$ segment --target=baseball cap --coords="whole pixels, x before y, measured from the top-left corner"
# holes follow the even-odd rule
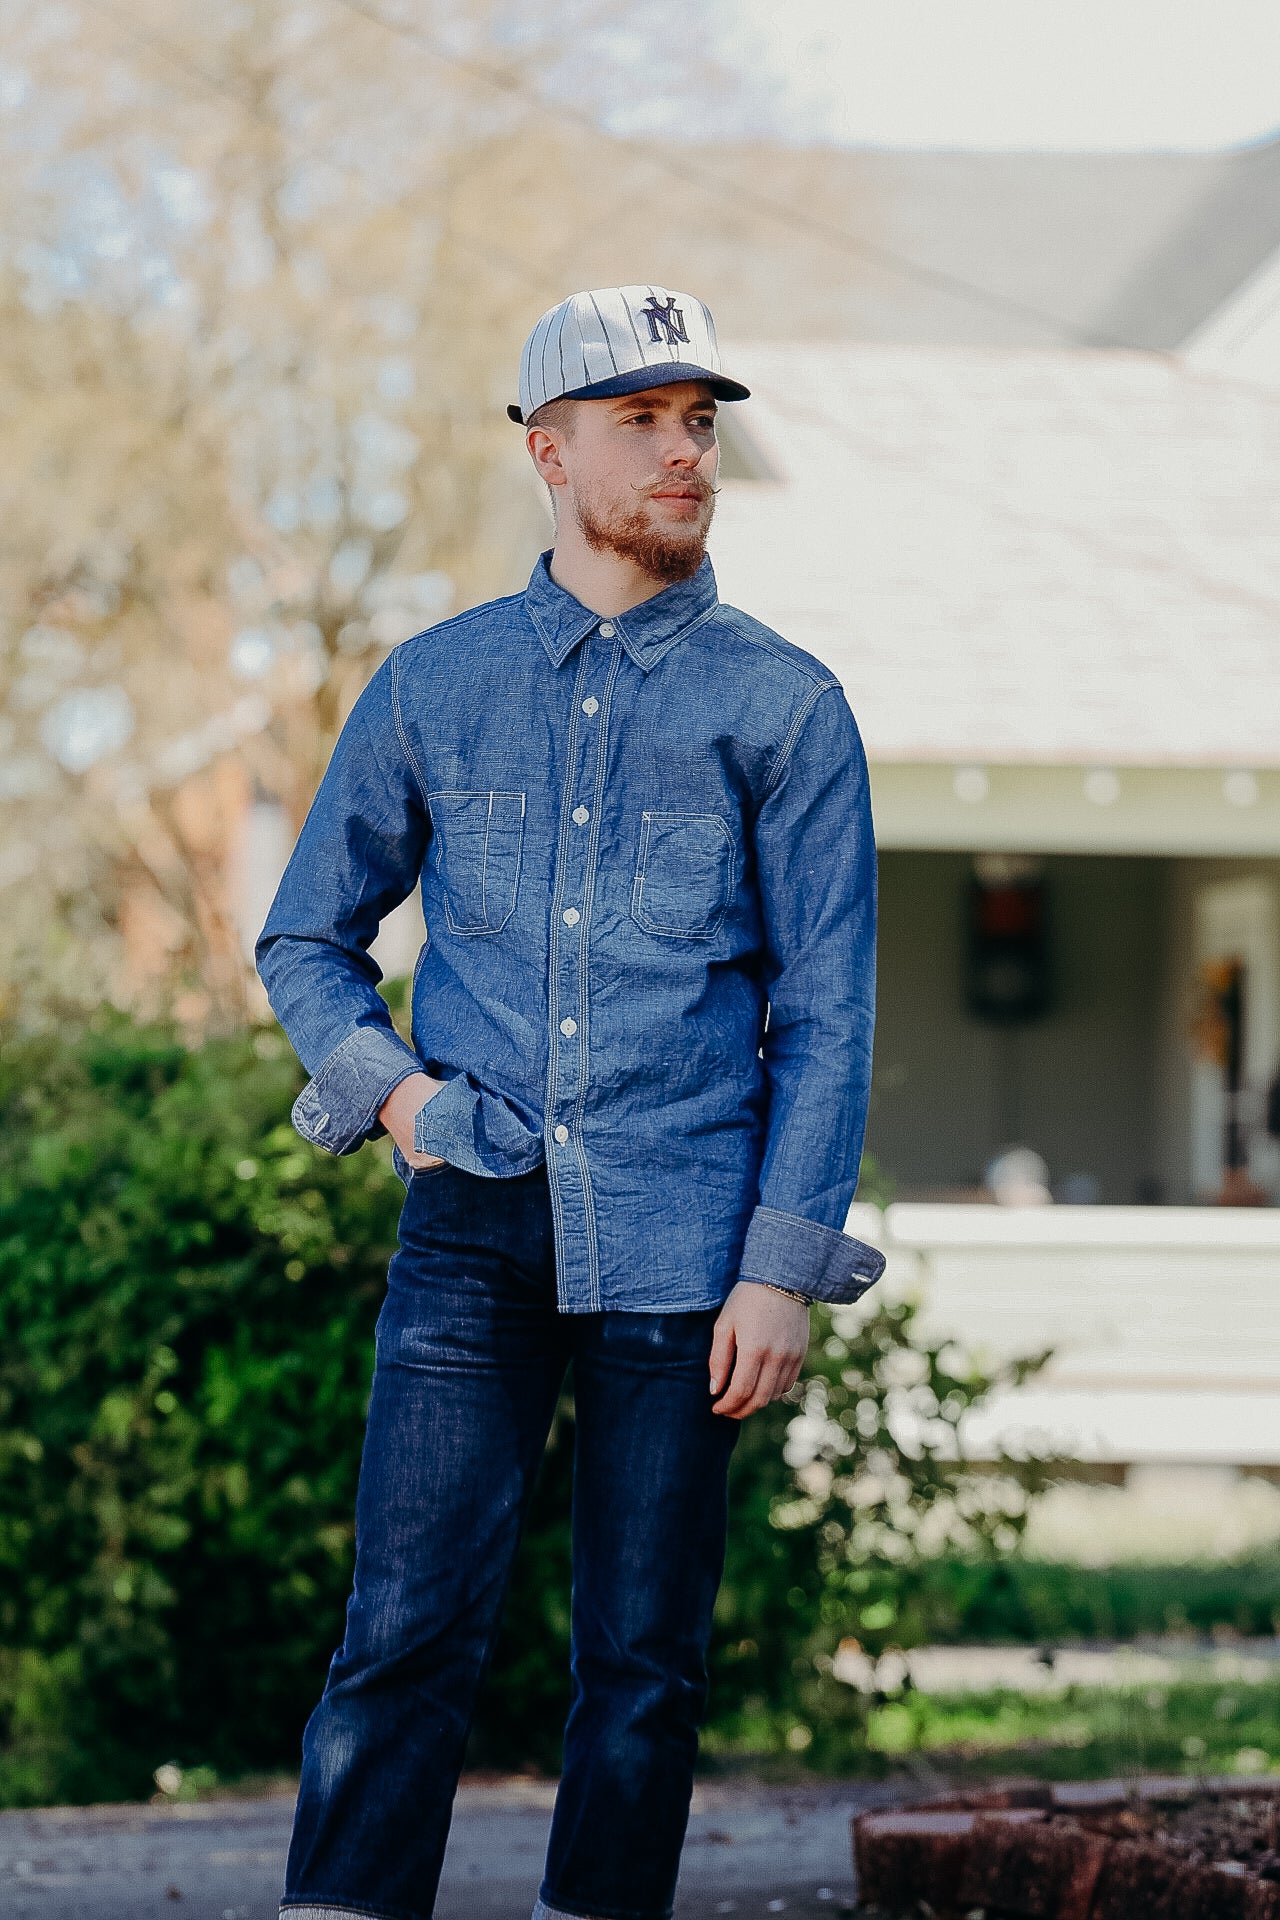
[[[525,342],[520,365],[519,404],[507,407],[509,418],[523,425],[535,410],[555,398],[610,398],[684,380],[706,380],[718,399],[737,400],[749,397],[749,388],[722,373],[713,319],[705,303],[693,296],[650,285],[634,285],[574,293],[542,316]]]

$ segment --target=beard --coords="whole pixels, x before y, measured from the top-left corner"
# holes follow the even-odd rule
[[[684,527],[654,527],[640,505],[629,510],[577,498],[573,504],[578,525],[588,546],[598,552],[612,552],[666,585],[689,579],[697,572],[705,556],[707,540],[715,504],[714,489],[696,474],[688,483],[698,488],[701,498],[698,518]]]

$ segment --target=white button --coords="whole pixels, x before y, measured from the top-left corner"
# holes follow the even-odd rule
[[[589,696],[582,703],[582,711],[589,716],[593,715],[598,711],[599,703],[595,696]]]
[[[577,924],[580,918],[579,910],[574,907],[570,907],[564,911],[562,917],[565,923],[571,927]]]
[[[577,1030],[577,1023],[572,1017],[566,1016],[560,1023],[560,1028],[563,1034],[567,1037],[571,1037]]]
[[[581,804],[573,810],[572,817],[575,823],[581,825],[586,823],[590,817],[588,808]]]
[[[614,637],[615,632],[615,628],[613,624],[609,622],[603,622],[600,627],[600,635],[606,639]]]
[[[563,1145],[569,1140],[569,1130],[567,1126],[562,1123],[556,1126],[554,1130],[554,1137],[557,1143]]]

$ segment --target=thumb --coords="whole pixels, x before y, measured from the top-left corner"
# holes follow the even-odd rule
[[[717,1396],[727,1383],[736,1349],[735,1333],[729,1316],[722,1311],[715,1324],[709,1363],[711,1393]]]

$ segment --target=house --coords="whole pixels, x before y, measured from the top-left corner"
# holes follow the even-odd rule
[[[1266,1095],[1280,1065],[1280,394],[1186,368],[1171,356],[1109,350],[843,346],[754,349],[736,467],[761,477],[725,481],[712,547],[722,592],[828,662],[858,713],[870,760],[881,869],[882,931],[877,1093],[870,1146],[904,1192],[920,1198],[976,1187],[993,1151],[1013,1139],[1040,1150],[1057,1181],[1105,1203],[1222,1198],[1227,1174],[1280,1197],[1280,1145],[1264,1128]],[[1044,975],[1035,1007],[982,1003],[974,950],[990,914],[1030,914],[1021,963]],[[1215,1000],[1221,968],[1240,960],[1234,1036]],[[1234,1087],[1219,1056],[1228,1044],[1242,1051]],[[987,931],[1013,967],[1018,940]]]
[[[1271,146],[1231,158],[1110,300],[1079,310],[1060,338],[960,338],[761,341],[739,358],[754,399],[723,422],[730,442],[712,549],[722,592],[821,657],[845,684],[868,746],[880,860],[881,924],[876,1071],[867,1145],[896,1194],[886,1213],[859,1203],[849,1225],[889,1251],[888,1285],[920,1294],[927,1324],[998,1358],[1055,1346],[1049,1369],[969,1425],[971,1448],[1053,1445],[1104,1475],[1179,1469],[1231,1474],[1280,1475],[1280,563],[1280,160]],[[1041,1155],[1055,1204],[996,1206],[983,1171],[1011,1144]]]

